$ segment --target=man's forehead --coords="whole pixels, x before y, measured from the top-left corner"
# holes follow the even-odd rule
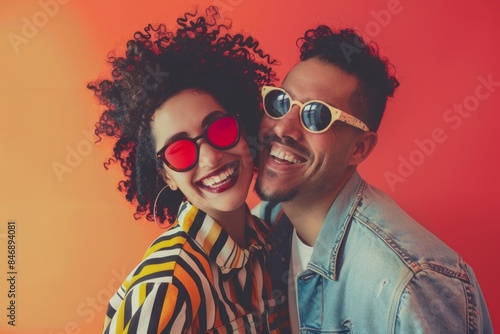
[[[359,81],[356,76],[348,73],[336,65],[323,61],[315,59],[310,59],[298,63],[290,70],[283,81],[282,88],[289,92],[292,98],[303,102],[318,99],[327,102],[335,106],[339,104],[344,104],[348,102],[352,94],[356,91]]]

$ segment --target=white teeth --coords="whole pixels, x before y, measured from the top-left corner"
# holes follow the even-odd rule
[[[300,162],[294,155],[286,151],[284,151],[278,148],[273,146],[271,150],[271,151],[270,155],[276,158],[287,161],[291,163],[295,164]]]
[[[223,171],[218,175],[202,179],[201,181],[203,185],[208,187],[212,187],[217,184],[218,187],[220,183],[228,179],[234,172],[234,167],[229,167],[229,168]]]

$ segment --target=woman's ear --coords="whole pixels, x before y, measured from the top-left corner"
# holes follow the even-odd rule
[[[359,135],[356,140],[353,153],[351,157],[351,165],[358,165],[368,157],[376,145],[378,140],[378,136],[376,132],[367,131]]]
[[[176,182],[169,176],[165,169],[161,169],[159,172],[162,177],[171,190],[174,191],[178,190],[178,186]]]

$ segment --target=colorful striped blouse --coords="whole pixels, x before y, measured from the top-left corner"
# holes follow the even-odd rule
[[[185,201],[181,206],[177,220],[173,227],[156,239],[149,248],[140,264],[134,269],[110,300],[106,316],[103,333],[107,334],[116,333],[289,333],[289,326],[285,296],[286,291],[273,290],[270,278],[266,270],[266,262],[270,247],[265,239],[269,231],[266,223],[256,217],[250,218],[245,230],[248,249],[241,249],[228,235],[215,220]]]

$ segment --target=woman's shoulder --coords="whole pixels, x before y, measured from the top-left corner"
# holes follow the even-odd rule
[[[181,249],[186,242],[189,237],[187,233],[182,229],[178,223],[175,224],[154,240],[149,247],[144,257],[145,258],[151,254],[166,248],[170,248]]]
[[[135,285],[142,283],[172,283],[176,274],[175,270],[178,263],[183,261],[183,258],[202,252],[197,245],[193,242],[185,231],[177,224],[176,224],[153,241],[146,252],[141,261],[132,272],[129,278],[130,288]]]

